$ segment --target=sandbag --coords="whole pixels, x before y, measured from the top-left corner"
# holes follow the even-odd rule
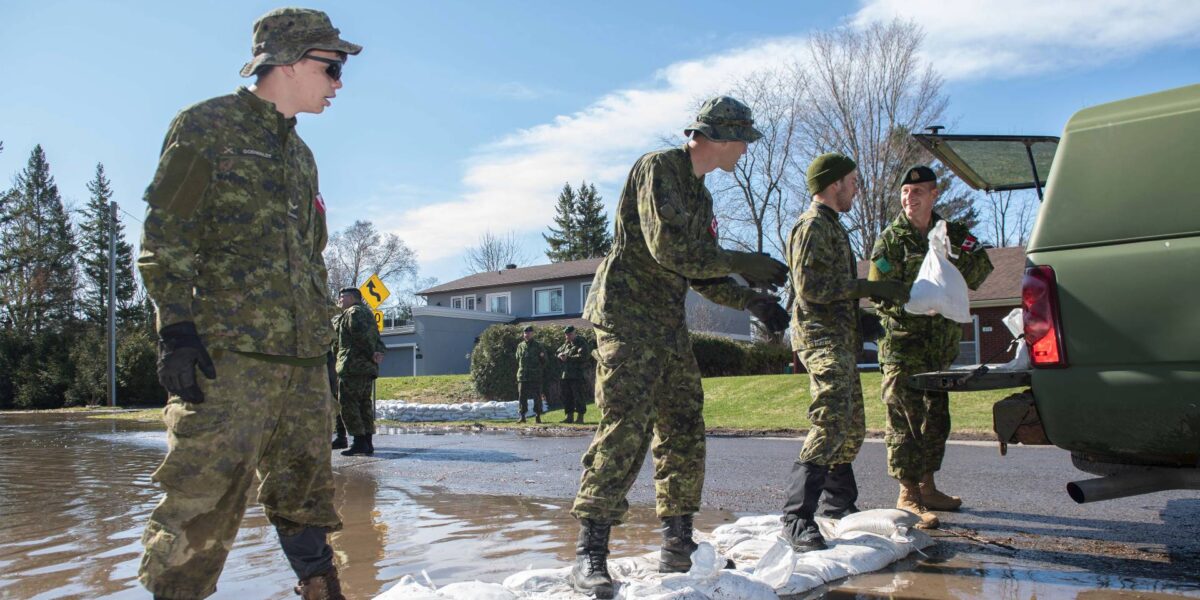
[[[904,307],[907,312],[925,316],[941,315],[956,322],[965,323],[973,322],[969,309],[968,287],[961,273],[948,259],[949,243],[945,220],[939,220],[928,235],[929,247],[910,292],[910,300]]]

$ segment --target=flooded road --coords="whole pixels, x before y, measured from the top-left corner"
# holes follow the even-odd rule
[[[348,598],[371,598],[405,575],[426,573],[437,584],[474,579],[497,582],[517,570],[565,565],[572,557],[577,524],[567,513],[578,477],[578,458],[587,438],[543,438],[509,433],[478,435],[408,435],[378,435],[376,457],[334,458],[338,507],[346,528],[331,537]],[[61,414],[0,414],[0,598],[147,598],[136,581],[142,526],[160,494],[149,478],[166,451],[165,435],[158,426]],[[1110,521],[1060,518],[1003,533],[999,529],[1014,507],[981,503],[980,510],[955,516],[958,535],[942,536],[926,558],[911,558],[882,572],[855,577],[803,597],[808,598],[1161,598],[1200,597],[1195,548],[1169,536],[1200,540],[1200,515],[1164,509],[1157,526],[1152,515],[1113,533],[1093,531]],[[742,515],[775,511],[775,471],[787,468],[774,454],[787,455],[799,442],[711,438],[705,506],[723,507],[698,514],[697,527],[704,532]],[[218,586],[217,598],[291,598],[294,581],[261,508],[252,503]],[[630,497],[634,505],[627,523],[614,530],[614,557],[653,551],[660,543],[649,480],[644,472]],[[865,506],[881,506],[890,487],[875,484],[876,474],[856,463]],[[1191,509],[1199,505],[1193,493],[1154,500]],[[1081,531],[1088,540],[1062,539],[1061,527]]]

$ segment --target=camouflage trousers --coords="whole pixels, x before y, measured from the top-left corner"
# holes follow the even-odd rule
[[[939,370],[949,366],[938,359],[924,362],[912,361],[902,364],[882,363],[882,398],[886,407],[885,443],[887,448],[888,474],[895,479],[918,480],[926,474],[938,471],[941,466],[951,425],[948,393],[924,391],[908,387],[908,377],[923,372]]]
[[[529,405],[528,402],[532,401],[534,414],[540,416],[543,412],[543,398],[542,385],[541,381],[520,381],[518,385],[519,409],[521,415],[526,416]]]
[[[334,490],[329,443],[335,410],[324,365],[302,367],[268,362],[231,352],[213,351],[216,380],[197,376],[206,401],[194,405],[172,395],[163,413],[168,435],[168,454],[151,478],[163,488],[164,496],[151,515],[142,539],[145,548],[138,579],[152,594],[166,598],[203,598],[215,593],[217,581],[236,536],[256,473],[261,481],[257,496],[268,518],[281,535],[297,535],[307,526],[339,530],[342,522],[334,509]]]
[[[659,517],[693,514],[699,510],[705,471],[705,434],[703,416],[703,393],[699,371],[686,331],[672,332],[658,338],[633,340],[597,327],[596,405],[600,413],[599,423],[593,439],[582,459],[583,471],[580,486],[571,512],[574,517],[620,522],[628,508],[627,495],[643,465],[648,449],[653,454],[656,510]]]
[[[588,398],[586,387],[587,379],[562,379],[560,382],[560,393],[564,410],[566,413],[578,413],[581,417],[586,411],[586,405]]]
[[[845,347],[835,345],[804,349],[798,354],[809,375],[812,401],[807,412],[811,424],[799,457],[799,462],[809,462],[824,466],[854,462],[865,438],[865,419],[863,395],[854,352]]]
[[[371,377],[338,377],[338,399],[340,407],[340,413],[347,432],[353,436],[361,436],[375,433],[374,421],[375,417],[371,399],[373,384],[375,379]]]

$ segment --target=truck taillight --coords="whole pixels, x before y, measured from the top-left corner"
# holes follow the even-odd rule
[[[1022,282],[1022,302],[1025,338],[1030,350],[1032,363],[1035,367],[1050,368],[1059,368],[1067,366],[1059,308],[1056,279],[1053,269],[1048,266],[1034,266],[1026,269]]]

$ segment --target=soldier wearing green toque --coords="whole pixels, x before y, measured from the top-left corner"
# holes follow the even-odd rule
[[[336,411],[324,363],[334,335],[329,322],[335,311],[326,290],[327,272],[321,255],[327,241],[326,212],[312,152],[295,131],[297,113],[322,113],[342,86],[340,78],[347,55],[357,55],[363,48],[342,39],[323,11],[283,7],[263,15],[253,26],[252,60],[241,69],[242,77],[256,76],[255,85],[184,108],[170,124],[153,181],[146,190],[147,209],[138,266],[157,313],[159,343],[158,378],[170,394],[164,415],[169,451],[152,478],[165,492],[145,528],[139,580],[156,598],[189,599],[212,595],[245,511],[248,488],[258,479],[257,499],[277,533],[284,553],[299,582],[293,591],[305,599],[344,599],[326,535],[343,525],[335,509],[329,440]]]
[[[590,395],[587,391],[585,369],[588,362],[590,351],[586,342],[576,334],[575,326],[568,326],[564,329],[565,341],[558,349],[556,355],[562,365],[560,383],[560,394],[566,415],[565,423],[583,423],[587,400]]]

